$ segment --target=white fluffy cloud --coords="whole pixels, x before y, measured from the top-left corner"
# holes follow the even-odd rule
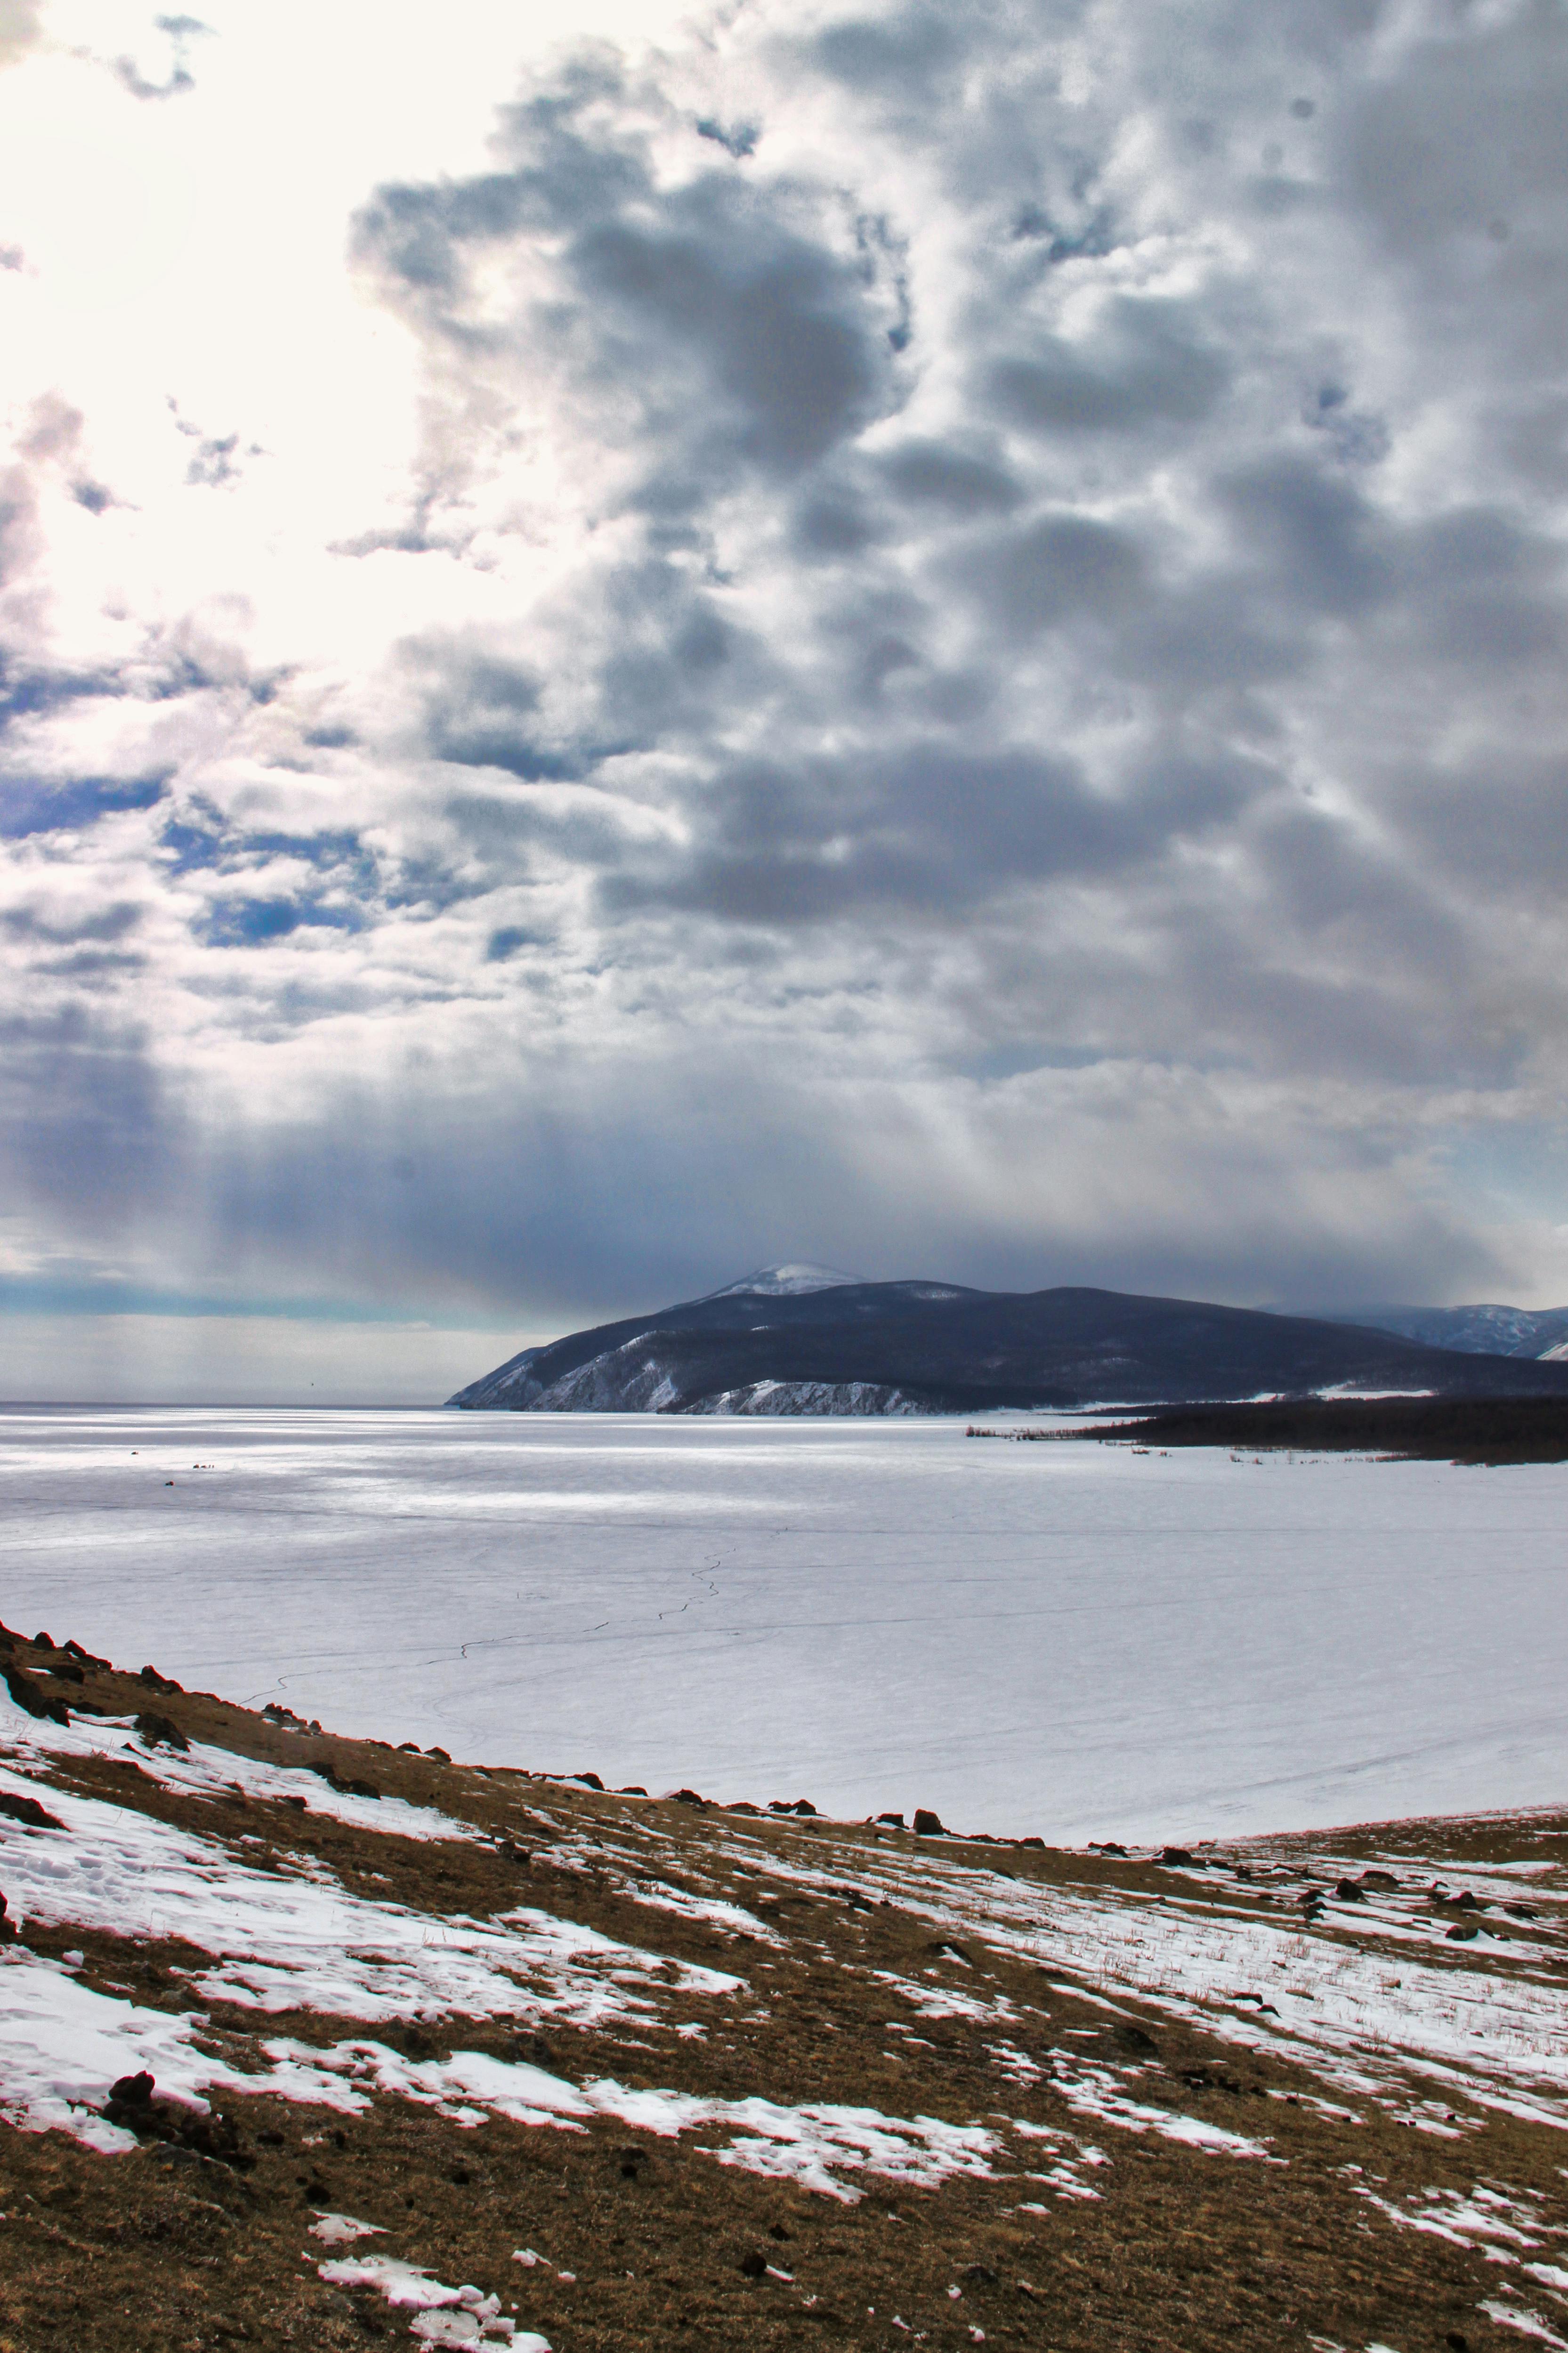
[[[0,332],[11,448],[0,485],[5,1258],[34,1305],[135,1285],[541,1318],[649,1302],[773,1254],[1032,1285],[1067,1278],[1302,1302],[1562,1287],[1563,546],[1568,36],[1560,10],[1519,0],[931,7],[766,4],[675,28],[628,7],[574,47],[522,57],[510,10],[474,6],[437,47],[427,16],[359,9],[147,19],[63,5],[0,26]]]

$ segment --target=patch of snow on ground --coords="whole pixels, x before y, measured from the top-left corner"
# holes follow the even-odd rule
[[[1179,2016],[1200,2020],[1225,2040],[1305,2061],[1334,2086],[1368,2097],[1408,2096],[1390,2075],[1388,2061],[1416,2071],[1484,2105],[1568,2126],[1568,1989],[1522,1974],[1489,1973],[1455,1959],[1443,1968],[1401,1957],[1394,1973],[1384,1956],[1310,1930],[1284,1914],[1185,1905],[1059,1889],[889,1850],[876,1858],[878,1879],[904,1909],[934,1927],[1082,1973],[1090,1985],[1125,1989]],[[1267,1988],[1276,2018],[1237,2003],[1237,1989]]]
[[[154,2076],[158,2093],[195,2108],[206,2107],[205,2093],[216,2090],[273,2095],[347,2109],[352,2105],[336,2075],[315,2065],[304,2045],[266,2073],[246,2075],[197,2047],[194,2038],[205,2023],[199,2013],[171,2014],[98,1993],[79,1982],[66,1968],[12,1945],[0,1954],[0,2115],[18,2128],[34,2132],[59,2129],[104,2154],[124,2154],[138,2146],[132,2134],[107,2122],[100,2113],[115,2081],[145,2069]]]
[[[460,1916],[442,1919],[351,1894],[318,1865],[311,1876],[264,1871],[239,1861],[219,1845],[125,1808],[50,1788],[49,1807],[65,1823],[64,1832],[21,1830],[0,1818],[4,1883],[15,1914],[128,1936],[184,1940],[215,1959],[189,1976],[195,1995],[263,2010],[309,2009],[371,2022],[410,2015],[516,2015],[589,2025],[652,2013],[646,1988],[686,1997],[731,1993],[741,1980],[695,1965],[679,1964],[542,1912],[521,1907],[492,1926]],[[0,1788],[26,1792],[39,1786],[0,1765]]]
[[[717,2161],[798,2185],[850,2203],[862,2193],[838,2176],[861,2169],[914,2188],[932,2189],[953,2175],[989,2176],[997,2137],[984,2126],[952,2125],[931,2117],[890,2118],[870,2108],[824,2104],[786,2106],[762,2097],[725,2100],[655,2088],[633,2090],[608,2078],[577,2085],[529,2063],[460,2050],[446,2059],[416,2061],[374,2041],[353,2042],[321,2050],[279,2038],[265,2047],[280,2064],[300,2060],[340,2071],[356,2106],[373,2093],[393,2094],[420,2103],[461,2124],[479,2125],[490,2114],[527,2126],[584,2130],[598,2118],[612,2118],[629,2128],[664,2137],[716,2130],[731,2136],[725,2147],[706,2149]]]
[[[1541,2317],[1529,2310],[1504,2305],[1495,2300],[1486,2299],[1478,2307],[1498,2325],[1552,2348],[1559,2348],[1559,2353],[1568,2353],[1568,2342],[1549,2327]]]
[[[132,1757],[140,1769],[166,1789],[221,1800],[237,1788],[251,1799],[274,1801],[304,1798],[308,1810],[350,1825],[423,1841],[481,1841],[482,1832],[434,1809],[416,1806],[391,1795],[374,1799],[334,1789],[308,1766],[279,1767],[194,1741],[187,1752],[143,1743],[134,1736],[134,1719],[75,1717],[64,1727],[28,1717],[13,1704],[0,1683],[0,1749],[16,1758]]]
[[[452,2289],[431,2278],[426,2269],[387,2256],[335,2259],[318,2265],[319,2276],[333,2284],[372,2286],[393,2308],[416,2310],[420,2316],[411,2326],[410,2334],[431,2348],[463,2348],[486,2344],[509,2346],[513,2353],[551,2353],[548,2340],[536,2333],[519,2330],[515,2322],[500,2313],[499,2298],[468,2285]]]
[[[1115,2072],[1058,2048],[1050,2052],[1050,2084],[1075,2113],[1136,2134],[1149,2133],[1214,2154],[1284,2162],[1272,2155],[1268,2144],[1198,2118],[1129,2098]]]

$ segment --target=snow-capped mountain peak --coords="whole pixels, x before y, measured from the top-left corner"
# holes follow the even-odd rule
[[[864,1281],[863,1277],[805,1262],[791,1262],[762,1268],[740,1280],[703,1296],[715,1299],[752,1293],[775,1297],[802,1295],[830,1288],[857,1284]]]

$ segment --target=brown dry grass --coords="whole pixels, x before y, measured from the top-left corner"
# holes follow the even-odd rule
[[[491,2119],[474,2130],[391,2096],[354,2118],[268,2098],[231,2100],[246,2168],[155,2142],[110,2158],[62,2136],[0,2128],[0,2353],[188,2353],[238,2345],[330,2348],[408,2342],[408,2314],[319,2278],[313,2213],[330,2208],[383,2226],[374,2247],[496,2295],[562,2353],[639,2348],[971,2347],[975,2341],[1082,2353],[1233,2348],[1521,2346],[1478,2308],[1499,2295],[1568,2328],[1549,2292],[1469,2249],[1393,2223],[1360,2189],[1401,2207],[1489,2181],[1529,2195],[1542,2218],[1542,2254],[1568,2247],[1568,2137],[1451,2094],[1458,2137],[1432,2137],[1363,2099],[1357,2125],[1321,2112],[1321,2074],[1300,2054],[1244,2049],[1193,2019],[1121,1992],[1112,2016],[1091,1978],[971,1938],[961,1959],[904,1901],[843,1895],[915,1848],[894,1833],[629,1799],[284,1729],[209,1696],[168,1693],[155,1701],[192,1738],[282,1764],[320,1761],[492,1834],[485,1844],[416,1841],[271,1803],[215,1802],[166,1790],[130,1757],[57,1763],[47,1778],[215,1837],[259,1837],[246,1860],[286,1872],[309,1854],[350,1887],[431,1915],[488,1916],[526,1901],[656,1951],[746,1976],[762,2000],[710,2003],[708,2034],[683,2040],[668,2017],[616,2032],[451,2017],[374,2031],[432,2054],[479,2047],[568,2077],[795,2103],[824,2101],[967,2123],[1021,2118],[1092,2139],[1106,2154],[1091,2203],[1026,2180],[1028,2143],[1009,2142],[990,2177],[914,2192],[863,2173],[851,2206],[713,2161],[713,2133],[663,2139],[609,2122],[575,2133]],[[1277,2163],[1233,2159],[1073,2115],[1047,2077],[1024,2084],[999,2074],[994,2025],[924,2015],[900,1988],[913,1985],[1005,1995],[1019,2013],[1006,2039],[1040,2063],[1067,2038],[1121,2072],[1138,2101],[1267,2139]],[[1398,1855],[1449,1870],[1562,1853],[1568,1816],[1337,1831],[1333,1855]],[[1157,1904],[1173,1877],[1147,1861],[930,1841],[945,1862],[993,1862],[1019,1881]],[[25,1931],[37,1951],[83,1950],[85,1980],[171,2008],[192,2001],[174,1968],[199,1955],[67,1926]],[[628,1889],[628,1852],[641,1878],[744,1903],[778,1931],[777,1948],[638,1901]],[[323,2043],[366,2031],[358,2021],[209,2007],[214,2035],[241,2065],[261,2034]],[[62,1694],[122,1713],[149,1700],[134,1678],[94,1669]],[[1310,1866],[1321,1846],[1287,1840],[1254,1851],[1255,1864]],[[1528,1964],[1537,1978],[1561,1983],[1561,1947],[1548,1921]],[[742,2261],[757,2253],[790,2279],[745,2276]],[[52,1661],[24,1644],[9,1655],[31,1673]],[[1260,1901],[1259,1892],[1226,1883],[1226,1903]]]

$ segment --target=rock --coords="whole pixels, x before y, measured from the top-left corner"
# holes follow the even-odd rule
[[[1342,1878],[1338,1882],[1334,1892],[1338,1901],[1349,1903],[1361,1903],[1366,1900],[1364,1891],[1356,1882]]]
[[[19,1933],[16,1922],[8,1916],[6,1900],[4,1892],[0,1890],[0,1943],[15,1940]]]
[[[913,1816],[913,1831],[918,1835],[946,1835],[945,1827],[938,1815],[930,1810],[917,1809]]]
[[[427,1757],[444,1765],[450,1765],[451,1757],[444,1748],[437,1746],[430,1746],[424,1752]]]
[[[963,2279],[971,2285],[993,2286],[998,2284],[998,2274],[988,2265],[980,2262],[974,2262],[965,2266],[962,2274]]]
[[[769,2236],[777,2242],[785,2242],[791,2241],[792,2235],[785,2226],[778,2221],[769,2226]]]
[[[1485,1908],[1473,1892],[1467,1889],[1461,1892],[1452,1899],[1453,1906],[1456,1910],[1479,1910]]]
[[[639,1785],[626,1785],[616,1793],[619,1794],[633,1795],[645,1798],[648,1795],[647,1788]],[[739,1809],[731,1809],[731,1810],[739,1810]]]
[[[1538,1915],[1535,1908],[1523,1904],[1512,1904],[1502,1906],[1505,1913],[1510,1917],[1529,1920],[1536,1918]]]
[[[183,1687],[176,1682],[163,1675],[150,1663],[140,1669],[139,1680],[153,1688],[165,1693],[180,1693]]]
[[[1042,1837],[1031,1834],[1018,1838],[1015,1842],[1018,1847],[1044,1851],[1047,1843]]]
[[[670,1801],[679,1803],[706,1810],[706,1802],[699,1793],[688,1788],[681,1788],[670,1793]]]
[[[731,1803],[725,1810],[734,1814],[752,1818],[761,1818],[763,1810],[750,1801],[742,1800]]]
[[[33,1648],[53,1651],[57,1647],[47,1631],[39,1631],[33,1639]]]
[[[1447,1941],[1474,1941],[1481,1932],[1475,1925],[1456,1925],[1446,1932]]]
[[[905,1818],[901,1812],[884,1812],[875,1817],[877,1824],[892,1827],[896,1827],[901,1830],[905,1829]]]
[[[1379,1868],[1367,1868],[1363,1871],[1360,1883],[1363,1888],[1382,1890],[1396,1890],[1400,1883],[1394,1873]]]
[[[331,1762],[317,1761],[308,1767],[340,1794],[349,1794],[379,1800],[382,1792],[376,1787],[362,1779],[340,1776]]]
[[[1174,1867],[1192,1867],[1194,1863],[1194,1857],[1189,1851],[1178,1846],[1166,1845],[1157,1859],[1162,1865]]]
[[[151,1746],[164,1745],[182,1752],[188,1751],[189,1742],[178,1725],[166,1716],[155,1712],[145,1712],[134,1719],[134,1728],[145,1744]]]
[[[791,1810],[795,1815],[803,1817],[816,1817],[817,1810],[812,1802],[802,1798],[795,1801]]]
[[[0,1792],[0,1814],[28,1827],[61,1831],[65,1826],[32,1798]]]
[[[1110,1856],[1125,1858],[1129,1851],[1119,1842],[1111,1841],[1089,1841],[1089,1852],[1096,1852]]]
[[[741,2260],[739,2269],[742,2275],[750,2279],[759,2279],[765,2275],[767,2269],[766,2257],[759,2252],[753,2251],[747,2253]]]
[[[567,1778],[579,1782],[592,1789],[603,1792],[605,1786],[601,1778],[595,1772],[583,1772],[566,1776]]]
[[[407,1753],[416,1755],[420,1753],[417,1744],[409,1741],[398,1744],[398,1753]]]
[[[1115,2038],[1125,2049],[1141,2053],[1153,2053],[1158,2047],[1155,2040],[1140,2026],[1128,2021],[1120,2023],[1115,2030]]]
[[[85,1674],[82,1669],[62,1656],[52,1662],[47,1671],[53,1679],[77,1686],[85,1684]]]
[[[21,1670],[6,1664],[0,1671],[13,1702],[26,1714],[37,1719],[49,1721],[68,1726],[71,1718],[64,1703],[46,1694],[39,1684]]]
[[[155,2079],[151,2073],[143,2071],[118,2079],[110,2087],[109,2103],[135,2107],[144,2107],[150,2105],[155,2087]]]

